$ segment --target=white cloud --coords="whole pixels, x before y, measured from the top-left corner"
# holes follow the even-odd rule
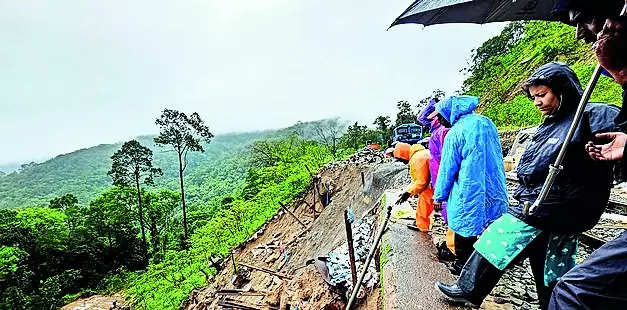
[[[14,150],[0,154],[0,162],[25,161],[72,151],[78,148],[118,141],[137,135],[155,132],[154,120],[165,107],[200,113],[215,133],[283,127],[297,122],[337,116],[369,124],[379,114],[393,115],[396,101],[402,99],[416,100],[438,88],[450,91],[458,89],[463,78],[458,71],[465,63],[470,51],[501,29],[502,25],[445,25],[423,28],[413,25],[404,25],[385,31],[389,24],[411,1],[289,1],[285,0],[193,1],[51,1],[24,0],[0,2],[0,109],[0,138],[4,148]]]

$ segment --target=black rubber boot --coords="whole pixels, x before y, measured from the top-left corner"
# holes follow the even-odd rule
[[[461,304],[465,306],[469,306],[475,308],[479,308],[481,304],[476,304],[469,300],[467,295],[455,284],[451,285],[447,285],[437,281],[435,287],[447,301],[457,304]]]
[[[473,304],[480,305],[487,296],[497,284],[504,272],[495,267],[477,252],[473,250],[473,252],[464,266],[456,285],[467,295],[467,299]]]

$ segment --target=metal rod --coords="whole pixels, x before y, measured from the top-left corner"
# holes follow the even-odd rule
[[[316,207],[317,186],[317,182],[313,178],[312,176],[313,190],[313,198],[312,209],[314,220],[317,218],[317,215],[315,207]]]
[[[356,299],[356,297],[367,272],[370,263],[375,254],[378,247],[379,242],[382,237],[388,222],[391,216],[392,206],[388,206],[386,217],[378,233],[374,243],[371,249],[365,264],[361,272],[357,283],[353,289],[350,299],[345,310],[350,310]]]
[[[325,183],[325,191],[326,189],[325,198],[325,207],[329,205],[329,201],[330,191],[328,184],[329,183]]]
[[[312,179],[313,191],[313,200],[312,205],[311,207],[314,219],[314,221],[317,217],[315,206],[316,204],[317,186],[317,182],[315,177],[307,165],[305,165],[306,169],[310,175],[311,179]]]
[[[283,210],[284,210],[290,215],[301,225],[305,228],[307,228],[307,227],[304,223],[300,221],[298,217],[291,212],[283,203],[279,202],[280,205]]]
[[[346,231],[349,259],[353,286],[354,288],[357,281],[357,276],[355,260],[353,241],[352,228],[351,223],[349,220],[348,211],[344,209],[344,219]]]
[[[544,202],[558,174],[563,168],[561,164],[566,154],[568,145],[573,136],[582,117],[585,108],[597,83],[603,69],[600,64],[597,64],[592,76],[584,92],[580,102],[559,153],[554,164],[550,166],[549,172],[538,197],[531,206],[528,202],[524,202],[523,213],[528,214],[533,214],[537,207]],[[620,14],[622,16],[626,14],[627,10],[627,2],[623,8]]]
[[[231,256],[233,268],[233,271],[236,275],[237,271],[237,268],[236,263],[234,257],[233,251],[231,251]]]

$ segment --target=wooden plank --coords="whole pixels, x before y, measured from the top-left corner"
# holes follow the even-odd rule
[[[271,270],[267,268],[259,267],[243,263],[240,262],[239,265],[242,266],[255,270],[264,272],[278,277],[282,279],[292,280],[293,279],[292,277],[285,274],[282,274],[275,271]]]
[[[289,210],[283,203],[279,202],[280,205],[282,209],[292,216],[297,222],[305,228],[307,228],[307,227],[304,223],[300,221],[300,219]]]

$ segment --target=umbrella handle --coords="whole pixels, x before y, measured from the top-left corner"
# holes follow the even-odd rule
[[[546,198],[557,175],[562,169],[561,163],[562,163],[567,151],[567,148],[582,117],[585,108],[597,83],[603,69],[598,63],[580,101],[579,105],[576,111],[575,116],[570,126],[557,158],[554,164],[550,166],[549,172],[538,197],[531,206],[528,201],[523,204],[523,213],[527,215],[533,215],[538,206],[542,204]],[[627,1],[622,10],[620,15],[623,16],[627,14]]]

